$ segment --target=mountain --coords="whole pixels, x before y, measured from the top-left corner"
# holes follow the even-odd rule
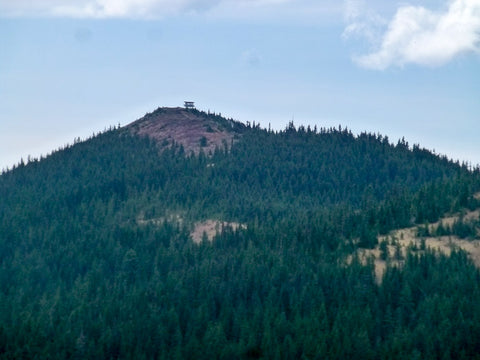
[[[365,133],[355,136],[348,129],[297,127],[291,122],[283,131],[272,131],[194,109],[160,108],[125,127],[115,127],[44,157],[20,164],[0,176],[0,358],[350,358],[476,358],[480,349],[480,274],[474,261],[480,226],[480,170],[472,169],[402,140],[393,145],[386,136]]]
[[[142,136],[147,136],[155,140],[163,146],[175,144],[182,145],[187,154],[192,152],[198,155],[201,149],[206,153],[212,152],[217,148],[221,148],[230,146],[234,140],[240,135],[244,127],[241,123],[225,119],[220,116],[206,114],[195,109],[173,108],[158,108],[157,110],[130,124],[126,127],[132,134]]]

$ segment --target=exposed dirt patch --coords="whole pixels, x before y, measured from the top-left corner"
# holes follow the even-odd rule
[[[460,216],[458,215],[454,215],[456,216],[451,216],[445,217],[441,219],[435,223],[431,224],[429,224],[429,230],[432,231],[436,230],[441,223],[444,226],[449,226],[451,227],[455,222],[459,220]],[[476,209],[478,210],[466,212],[462,218],[466,221],[475,220],[479,219],[480,214],[480,210]]]
[[[182,144],[187,155],[193,153],[198,155],[202,149],[206,155],[213,152],[217,147],[223,149],[225,146],[230,147],[237,134],[233,131],[234,121],[226,120],[222,122],[216,121],[214,117],[202,112],[194,110],[189,110],[180,107],[176,108],[161,108],[130,124],[126,127],[133,133],[142,136],[147,136],[154,139],[162,146],[168,147],[174,144]]]
[[[230,227],[234,230],[240,229],[245,229],[246,225],[233,222],[223,222],[216,220],[207,220],[205,221],[196,223],[193,230],[190,235],[195,243],[201,243],[205,234],[208,241],[212,241],[215,235],[221,232],[222,227]]]
[[[217,234],[221,233],[222,229],[228,227],[235,231],[239,229],[246,229],[246,225],[234,222],[228,222],[210,219],[202,222],[198,222],[194,224],[193,229],[190,233],[190,235],[194,243],[198,244],[202,242],[205,234],[208,241],[213,241],[213,239]],[[170,215],[150,219],[146,219],[142,216],[140,216],[136,219],[137,225],[150,225],[161,226],[164,222],[175,223],[180,225],[184,224],[184,218],[179,214],[168,214]]]
[[[401,266],[408,251],[415,251],[420,253],[426,249],[430,249],[448,255],[455,249],[462,249],[468,254],[476,266],[480,268],[480,240],[467,240],[454,236],[422,237],[417,236],[417,227],[394,230],[386,236],[379,236],[378,239],[379,244],[373,249],[360,249],[357,251],[362,262],[366,263],[371,256],[374,260],[376,280],[380,282],[385,271],[388,261],[390,265],[397,266]],[[460,215],[445,217],[433,224],[428,224],[430,231],[436,230],[440,223],[451,226],[455,221],[459,220]],[[478,219],[480,215],[479,209],[464,213],[464,219],[469,220]],[[380,249],[381,242],[386,242],[387,261],[382,259],[382,253]]]

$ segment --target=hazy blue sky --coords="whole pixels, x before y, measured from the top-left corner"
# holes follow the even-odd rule
[[[293,118],[296,125],[346,126],[356,133],[363,131],[379,132],[396,142],[403,135],[410,144],[416,143],[453,158],[480,164],[480,0],[415,1],[245,0],[0,0],[0,169],[18,162],[23,157],[45,154],[79,137],[84,138],[111,125],[124,125],[161,106],[181,106],[184,100],[196,101],[197,108],[219,112],[228,117],[281,129]]]

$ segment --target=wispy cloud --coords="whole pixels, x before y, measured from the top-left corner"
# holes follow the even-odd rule
[[[267,5],[285,2],[289,0],[14,0],[0,0],[0,13],[4,16],[57,16],[87,18],[108,18],[112,17],[121,18],[153,18],[176,13],[188,11],[196,12],[200,11],[204,11],[225,3],[240,4],[255,6],[260,5]]]
[[[343,33],[343,38],[360,37],[365,38],[372,43],[380,37],[382,30],[386,24],[386,21],[374,11],[368,8],[364,0],[346,0],[344,4],[344,18],[347,24],[347,25]]]
[[[480,0],[452,0],[443,11],[433,11],[421,6],[403,6],[397,9],[396,13],[388,25],[386,30],[377,40],[377,49],[369,54],[354,57],[354,61],[361,66],[368,68],[382,70],[392,66],[397,66],[401,67],[407,64],[416,64],[426,66],[438,66],[443,65],[462,53],[475,52],[480,53]],[[344,32],[348,36],[358,33],[368,36],[369,27],[368,22],[360,23],[354,18]],[[375,41],[373,35],[371,40]]]

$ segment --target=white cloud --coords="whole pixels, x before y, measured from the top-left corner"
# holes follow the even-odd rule
[[[348,23],[349,22],[353,22],[361,16],[364,12],[365,6],[365,2],[362,0],[346,0],[344,4],[344,16]]]
[[[106,18],[113,17],[120,18],[124,17],[129,18],[154,18],[186,11],[202,11],[210,9],[221,4],[230,3],[236,5],[240,4],[250,6],[267,5],[287,2],[291,0],[13,0],[0,0],[0,13],[4,16],[54,16],[88,18]]]
[[[346,0],[344,4],[344,18],[348,25],[345,29],[342,35],[345,40],[352,37],[361,37],[365,38],[370,42],[374,42],[380,35],[381,30],[385,26],[386,21],[374,11],[367,8],[366,4],[364,0]]]
[[[415,64],[427,66],[441,66],[460,54],[471,52],[480,52],[480,0],[452,0],[444,11],[433,11],[420,6],[403,6],[399,8],[379,42],[378,50],[366,55],[355,57],[354,60],[361,66],[368,68],[382,70],[392,66],[403,66],[407,64]],[[359,31],[352,21],[353,27],[347,27],[344,34],[350,35]]]

